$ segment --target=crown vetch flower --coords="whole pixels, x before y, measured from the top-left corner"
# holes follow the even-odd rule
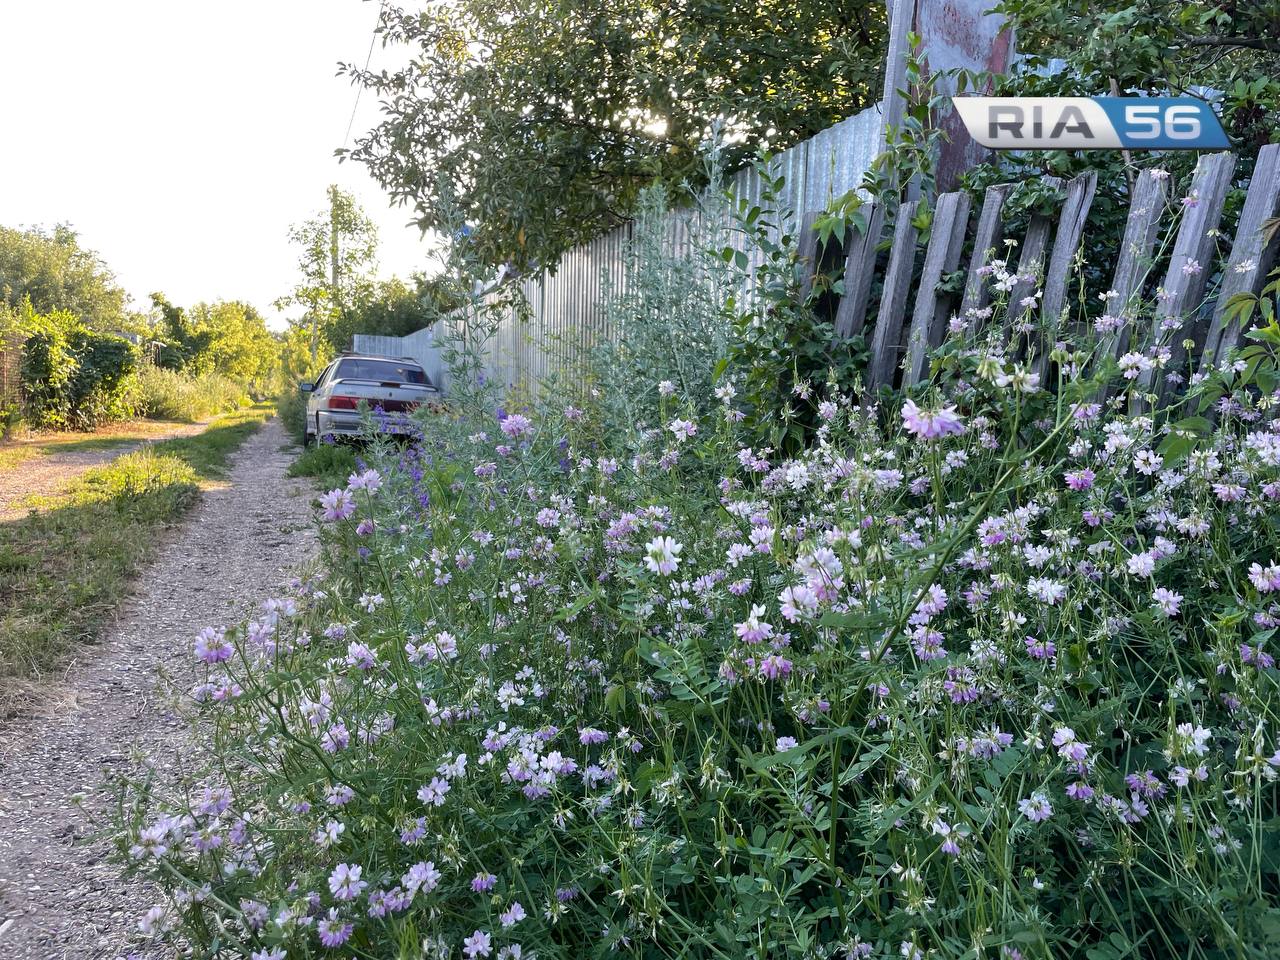
[[[362,866],[342,863],[338,865],[331,874],[328,880],[329,888],[336,900],[352,900],[359,896],[368,885],[366,881],[361,880]]]
[[[676,571],[681,562],[680,554],[684,546],[668,536],[660,536],[646,543],[644,564],[653,572],[665,576],[669,576]]]
[[[351,493],[345,489],[334,489],[321,496],[320,501],[323,517],[326,521],[333,522],[348,519],[355,513],[356,505]]]
[[[912,399],[907,399],[903,405],[901,413],[904,429],[922,439],[932,440],[951,435],[960,435],[965,431],[963,421],[953,406],[946,406],[934,411],[921,410]]]

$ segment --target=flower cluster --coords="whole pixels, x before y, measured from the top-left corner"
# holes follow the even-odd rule
[[[1241,397],[1190,440],[1166,419],[1101,397],[1050,402],[1031,374],[979,348],[967,375],[885,412],[828,386],[812,446],[785,455],[744,430],[727,384],[710,413],[683,401],[673,381],[654,384],[662,419],[605,430],[592,396],[561,397],[483,420],[443,413],[410,449],[375,445],[368,466],[319,499],[326,562],[245,624],[193,628],[194,703],[209,758],[173,795],[128,794],[118,835],[121,858],[159,880],[170,898],[141,919],[145,932],[256,958],[416,955],[475,959],[620,955],[718,957],[1067,956],[1150,940],[1151,956],[1266,956],[1280,799],[1280,713],[1275,634],[1280,625],[1280,431],[1266,413],[1280,397]]]

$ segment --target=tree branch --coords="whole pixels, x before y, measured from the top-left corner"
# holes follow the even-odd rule
[[[1280,53],[1280,40],[1272,39],[1240,37],[1219,35],[1183,38],[1183,43],[1192,47],[1232,47],[1252,49],[1273,53]]]

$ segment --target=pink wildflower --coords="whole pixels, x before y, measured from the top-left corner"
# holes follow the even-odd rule
[[[931,440],[951,435],[961,435],[964,431],[963,421],[952,406],[944,407],[936,411],[925,411],[920,409],[913,400],[907,399],[904,404],[901,411],[904,428],[922,439]]]
[[[472,935],[463,940],[463,952],[468,958],[487,957],[491,956],[491,937],[489,933],[476,929]]]
[[[323,512],[323,518],[329,522],[334,522],[347,519],[355,513],[355,503],[350,493],[343,489],[334,489],[321,496],[320,501]]]
[[[529,418],[519,414],[512,414],[501,420],[499,425],[501,430],[506,436],[514,439],[527,435],[532,432],[532,423]]]
[[[774,653],[760,662],[759,671],[762,677],[771,680],[788,677],[792,670],[792,662]]]

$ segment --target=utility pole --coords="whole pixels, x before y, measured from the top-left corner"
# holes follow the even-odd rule
[[[339,252],[339,232],[338,189],[336,185],[329,186],[330,211],[330,294],[335,314],[340,313],[342,308],[339,283],[340,279]]]
[[[330,265],[328,289],[329,299],[328,308],[332,319],[337,319],[341,312],[342,307],[340,294],[339,205],[338,187],[330,184],[328,191],[330,210],[328,237],[328,248]],[[313,309],[310,345],[311,362],[314,367],[317,358],[320,315],[319,304],[314,304]]]

